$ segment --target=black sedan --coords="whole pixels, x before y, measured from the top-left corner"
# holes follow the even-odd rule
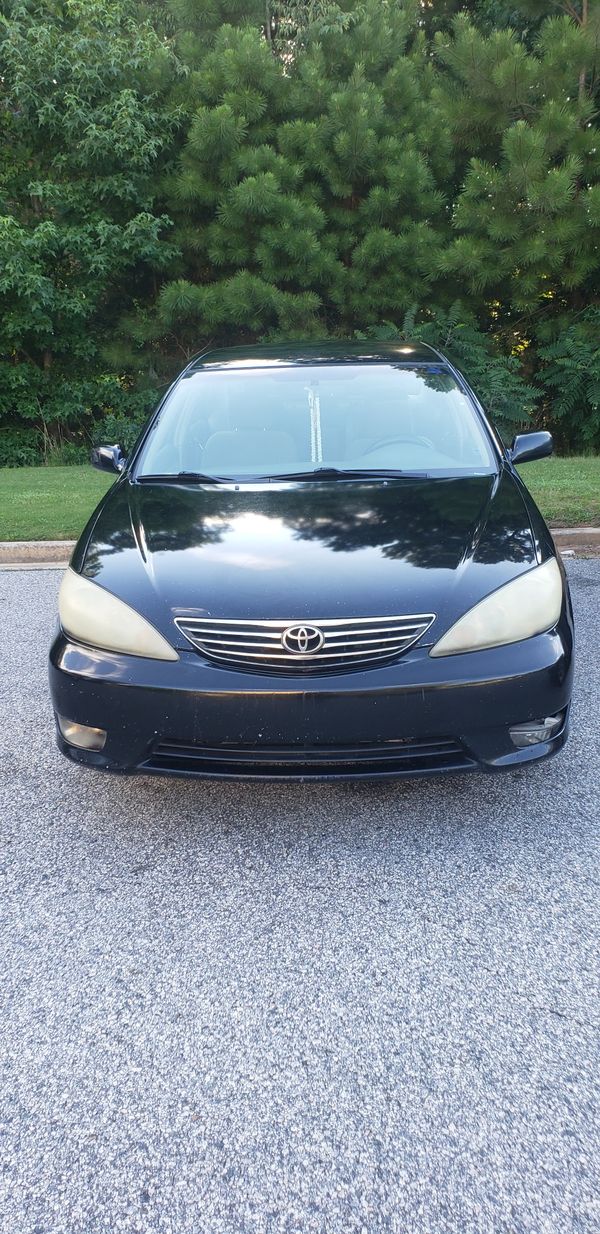
[[[324,779],[516,768],[558,752],[567,738],[572,681],[573,624],[568,588],[552,539],[514,464],[550,453],[548,433],[523,433],[505,450],[466,381],[442,355],[420,343],[326,345],[208,351],[188,365],[166,395],[128,459],[116,445],[97,449],[94,463],[119,474],[78,541],[59,593],[60,627],[50,652],[50,680],[60,750],[75,762],[114,771],[230,777]]]

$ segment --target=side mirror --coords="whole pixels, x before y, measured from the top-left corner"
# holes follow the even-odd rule
[[[116,444],[111,446],[103,446],[95,447],[91,452],[91,462],[93,466],[99,470],[118,473],[122,471],[126,460],[119,445]]]
[[[545,431],[535,431],[516,435],[508,451],[509,460],[514,464],[542,458],[550,455],[553,450],[553,440],[551,434]]]

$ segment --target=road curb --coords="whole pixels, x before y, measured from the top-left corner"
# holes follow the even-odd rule
[[[53,540],[51,541],[22,541],[0,542],[0,569],[20,569],[67,568],[76,540]],[[552,534],[560,551],[569,554],[600,552],[600,527],[576,527],[574,528],[552,528]]]
[[[595,557],[600,556],[600,528],[592,527],[578,527],[574,528],[555,528],[551,529],[557,547],[562,556],[575,557]]]
[[[600,528],[594,527],[582,527],[562,528],[551,528],[552,535],[557,541],[565,539],[583,540],[590,541],[596,540],[600,543]]]
[[[37,568],[48,567],[59,568],[67,565],[76,542],[72,540],[65,541],[54,540],[52,541],[26,541],[0,542],[0,568]]]

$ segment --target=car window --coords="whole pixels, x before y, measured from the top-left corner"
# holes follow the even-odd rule
[[[145,444],[135,474],[143,476],[190,471],[226,476],[269,475],[322,468],[424,471],[431,473],[494,470],[494,461],[487,435],[471,404],[450,373],[438,368],[353,364],[241,369],[230,371],[192,373],[182,378],[165,404]]]

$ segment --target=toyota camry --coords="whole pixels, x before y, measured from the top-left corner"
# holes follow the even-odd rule
[[[506,448],[462,375],[440,353],[420,343],[210,349],[191,362],[172,385],[127,458],[117,445],[96,448],[92,461],[116,477],[79,539],[59,593],[59,627],[50,652],[50,680],[59,749],[73,761],[112,771],[271,779],[341,779],[517,768],[558,752],[567,738],[572,681],[573,622],[567,582],[553,540],[515,465],[551,453],[548,433],[523,432]]]

